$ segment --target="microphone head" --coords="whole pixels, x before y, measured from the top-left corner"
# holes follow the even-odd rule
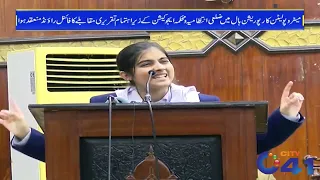
[[[153,70],[150,70],[148,73],[149,75],[153,76],[157,73]]]
[[[104,103],[109,103],[109,101],[110,97],[111,97],[111,102],[114,103],[130,103],[129,100],[125,99],[126,98],[119,97],[110,96],[107,101]]]

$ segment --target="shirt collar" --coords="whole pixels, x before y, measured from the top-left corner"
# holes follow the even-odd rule
[[[128,88],[128,93],[127,95],[129,99],[129,101],[142,102],[143,100],[140,96],[136,88],[137,87],[132,86]],[[169,89],[165,96],[159,101],[157,102],[170,102],[171,98],[172,98],[171,87],[169,87]]]

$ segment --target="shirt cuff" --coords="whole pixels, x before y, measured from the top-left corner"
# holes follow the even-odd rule
[[[295,122],[298,122],[300,119],[300,114],[298,113],[296,117],[289,116],[282,114],[282,116],[288,120]]]
[[[17,146],[15,147],[19,146],[23,146],[27,143],[30,138],[31,133],[31,129],[30,127],[28,134],[21,140],[15,136],[13,138],[12,142],[12,146]]]

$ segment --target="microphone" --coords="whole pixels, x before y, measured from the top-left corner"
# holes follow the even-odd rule
[[[152,70],[151,70],[148,72],[149,76],[148,80],[146,84],[146,91],[145,100],[148,104],[150,113],[150,117],[152,125],[152,133],[154,141],[154,149],[153,147],[155,160],[156,161],[155,168],[157,180],[160,180],[159,168],[157,155],[156,151],[156,147],[155,147],[157,143],[156,140],[156,134],[154,122],[154,117],[151,104],[151,100],[150,89],[149,85],[152,77],[157,74],[156,73],[156,72]]]
[[[115,97],[111,95],[112,96],[109,96],[107,101],[104,103],[108,103],[109,105],[109,115],[108,119],[109,125],[108,131],[109,129],[109,135],[108,156],[108,180],[111,180],[111,157],[112,137],[112,126],[111,128],[112,122],[112,104],[123,103],[130,103],[127,99],[119,97]]]
[[[156,72],[152,70],[151,70],[148,72],[149,76],[148,80],[146,84],[146,90],[145,101],[148,102],[148,101],[151,102],[150,87],[149,86],[151,79],[155,74],[156,76]]]
[[[130,103],[127,99],[120,97],[108,96],[112,98],[107,98],[109,99],[104,103],[109,103],[110,99],[111,99],[111,103]]]
[[[109,115],[108,120],[109,126],[108,124],[109,128],[108,127],[109,135],[109,139],[108,144],[109,142],[108,149],[108,180],[111,180],[111,148],[112,150],[111,145],[112,145],[111,142],[112,132],[111,134],[112,129],[111,124],[112,126],[112,105],[115,101],[116,99],[119,102],[115,97],[111,96],[109,96],[107,101],[105,102],[109,104]]]
[[[111,161],[112,139],[112,126],[111,128],[112,122],[112,104],[121,103],[129,103],[129,101],[127,99],[119,97],[109,96],[107,101],[104,103],[108,103],[109,107],[109,115],[108,119],[109,125],[108,131],[109,129],[109,139],[108,144],[109,142],[108,149],[108,180],[111,180]]]

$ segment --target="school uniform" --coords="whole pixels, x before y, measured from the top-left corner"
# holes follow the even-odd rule
[[[299,113],[296,117],[289,117],[281,114],[281,113],[278,107],[268,118],[268,128],[266,133],[262,134],[257,134],[256,138],[257,140],[257,154],[267,151],[281,144],[289,138],[301,125],[305,120],[303,116]],[[25,138],[21,140],[15,137],[12,138],[11,144],[14,149],[26,155],[36,159],[40,161],[45,162],[45,138],[43,134],[36,130],[31,127],[29,132]],[[198,92],[194,86],[187,87],[174,84],[172,84],[169,89],[168,93],[158,102],[166,103],[183,102],[218,102],[220,101],[219,97],[211,95],[202,94]],[[108,100],[109,96],[120,97],[129,101],[130,102],[134,101],[138,103],[143,101],[142,100],[135,87],[130,87],[121,90],[117,90],[113,93],[95,96],[90,99],[90,103],[104,103]]]

